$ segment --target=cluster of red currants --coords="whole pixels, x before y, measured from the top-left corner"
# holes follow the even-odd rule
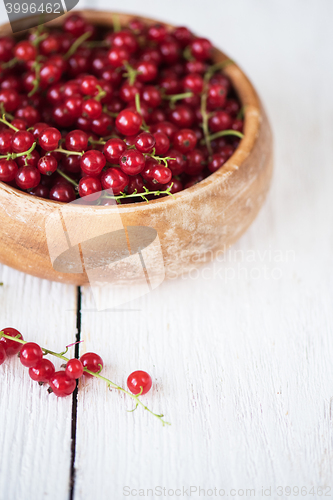
[[[76,358],[68,359],[64,357],[64,353],[56,353],[40,347],[37,343],[31,342],[25,342],[21,333],[17,330],[13,328],[3,328],[0,333],[0,365],[9,357],[18,354],[21,362],[25,367],[29,368],[29,375],[31,379],[40,383],[41,385],[45,383],[49,384],[48,392],[52,392],[59,397],[64,397],[73,393],[76,387],[76,380],[83,376],[90,377],[98,375],[101,371],[103,367],[103,360],[97,353],[85,353],[78,359]],[[135,371],[129,375],[127,381],[128,389],[135,395],[139,395],[146,394],[150,389],[152,385],[152,380],[149,374],[143,371]],[[64,370],[56,371],[53,363],[48,359],[43,357],[47,354],[51,354],[63,360],[67,360],[64,366]],[[111,383],[116,388],[123,390],[115,384]]]
[[[207,39],[195,37],[186,27],[179,27],[169,32],[164,25],[157,24],[148,26],[135,18],[125,27],[115,26],[111,32],[100,30],[98,40],[95,27],[91,25],[78,13],[66,17],[62,29],[48,29],[44,25],[29,32],[27,38],[17,42],[10,36],[0,36],[0,105],[2,117],[0,127],[0,180],[36,196],[67,203],[90,194],[97,201],[103,190],[110,190],[117,201],[140,201],[140,194],[166,192],[172,194],[192,186],[220,168],[233,153],[242,137],[243,123],[241,106],[229,79],[223,72],[224,63],[212,65],[212,44]]]

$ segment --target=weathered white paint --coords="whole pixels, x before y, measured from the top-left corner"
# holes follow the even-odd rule
[[[133,414],[125,411],[134,408],[130,400],[92,379],[81,384],[79,392],[75,500],[123,498],[123,487],[139,488],[172,487],[224,488],[230,498],[232,490],[256,488],[256,497],[261,496],[261,487],[271,488],[271,498],[287,498],[277,494],[277,486],[306,487],[333,486],[332,411],[333,384],[332,231],[333,224],[332,187],[333,175],[332,120],[332,2],[321,0],[317,2],[241,0],[234,2],[188,0],[163,2],[129,0],[122,5],[98,1],[99,8],[123,9],[185,24],[211,39],[238,61],[253,80],[263,98],[276,136],[276,165],[273,186],[268,202],[250,230],[224,258],[204,266],[199,275],[165,283],[150,294],[111,310],[117,299],[111,293],[98,299],[110,310],[97,313],[92,292],[84,290],[81,352],[93,350],[103,355],[106,375],[124,385],[129,372],[140,367],[152,373],[155,389],[143,399],[155,411],[164,413],[173,426],[163,428],[159,422],[138,408]],[[0,480],[1,499],[43,498],[65,500],[70,460],[70,401],[52,401],[30,382],[17,362],[14,368],[1,368],[0,446],[2,453]],[[59,349],[74,335],[75,290],[58,285],[53,285],[1,268],[0,279],[12,285],[0,290],[1,320],[23,328],[31,337]],[[238,493],[232,498],[250,498],[250,493]],[[317,490],[303,498],[320,498]],[[191,498],[204,498],[195,492]],[[22,441],[28,431],[29,440]]]

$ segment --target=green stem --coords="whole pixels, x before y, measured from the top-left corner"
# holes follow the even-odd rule
[[[33,81],[33,89],[28,93],[28,97],[32,97],[37,91],[39,87],[40,81],[40,72],[41,64],[37,62],[35,62],[34,65],[35,73],[35,77]]]
[[[131,86],[133,86],[135,82],[137,74],[140,72],[136,70],[126,61],[124,63],[124,67],[126,68],[127,72],[123,74],[123,76],[128,78],[129,84]]]
[[[41,34],[42,35],[36,37],[31,43],[33,44],[31,45],[38,46],[39,44],[39,43],[48,37],[48,33],[45,33]]]
[[[90,144],[96,144],[105,145],[107,141],[101,140],[102,139],[96,140],[95,140],[90,137],[89,138],[88,140]]]
[[[103,90],[100,85],[97,85],[97,88],[99,92],[98,93],[94,98],[95,100],[99,101],[105,97],[106,95],[106,91]]]
[[[9,153],[6,155],[0,155],[0,159],[14,160],[18,157],[25,156],[26,154],[29,158],[29,156],[36,146],[36,142],[34,142],[28,151],[23,152],[19,153]]]
[[[106,105],[104,105],[103,108],[103,112],[108,115],[114,118],[116,118],[118,115],[118,113],[113,113],[108,110]]]
[[[142,122],[141,129],[147,132],[151,131],[150,130],[145,121],[142,115],[141,111],[140,98],[140,94],[138,93],[136,94],[135,95],[135,104],[137,112],[139,113],[142,119]]]
[[[77,183],[63,172],[61,170],[57,169],[57,173],[59,174],[69,182],[76,187],[78,186],[78,183]]]
[[[112,17],[113,26],[114,32],[117,32],[121,31],[121,26],[119,18],[119,16],[115,14]]]
[[[235,136],[242,139],[244,136],[244,134],[238,131],[233,130],[229,129],[231,130],[226,130],[218,132],[209,136],[209,140],[212,141],[220,137],[227,136]],[[201,142],[199,143],[204,144],[205,142],[205,140],[201,140]]]
[[[4,115],[3,113],[2,118],[0,118],[0,122],[4,123],[6,125],[12,129],[16,132],[20,131],[19,130],[18,128],[14,126],[9,122],[6,119],[5,113]]]
[[[58,152],[69,155],[75,155],[82,156],[84,153],[84,151],[80,152],[66,150],[61,147],[54,150],[52,151],[54,152]]]
[[[1,67],[1,69],[7,69],[12,67],[16,65],[19,61],[15,56],[14,58],[13,58],[7,62],[2,64]]]
[[[76,40],[65,55],[63,56],[65,60],[66,60],[72,56],[83,42],[84,42],[90,37],[92,33],[90,32],[86,32],[78,38]]]
[[[112,381],[103,376],[98,373],[93,372],[84,367],[83,371],[99,379],[104,381],[108,386],[116,389],[122,392],[130,397],[135,401],[137,405],[141,405],[144,409],[157,418],[161,421],[163,425],[172,425],[164,420],[163,419],[164,415],[160,415],[153,412],[139,399],[138,395],[133,394]],[[65,361],[68,363],[69,359],[63,355],[65,353],[58,353],[48,349],[42,348],[44,355],[49,354]],[[0,338],[4,337],[10,340],[18,342],[22,344],[26,344],[28,342],[18,338],[7,335],[2,331],[0,331]]]
[[[121,194],[116,196],[112,195],[106,195],[105,197],[107,198],[116,200],[117,202],[124,198],[140,197],[146,201],[148,204],[149,200],[145,197],[148,195],[160,196],[162,194],[166,194],[173,197],[174,199],[174,195],[170,192],[173,185],[173,183],[172,183],[169,188],[164,191],[150,191],[144,186],[145,193],[138,193],[136,189],[132,194],[121,193]]]
[[[178,94],[172,95],[168,95],[164,94],[163,97],[163,99],[168,100],[170,100],[170,104],[174,104],[177,101],[182,99],[189,98],[193,96],[193,93],[191,92],[187,92],[185,93]]]

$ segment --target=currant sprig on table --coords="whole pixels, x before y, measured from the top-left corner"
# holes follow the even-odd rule
[[[79,359],[75,358],[70,359],[64,356],[72,344],[66,347],[65,351],[59,353],[45,348],[40,347],[37,343],[25,341],[21,333],[13,328],[4,328],[0,333],[0,365],[4,363],[6,358],[18,354],[21,362],[25,367],[29,368],[29,376],[41,385],[49,384],[48,392],[53,393],[59,397],[65,397],[71,395],[74,391],[77,384],[77,380],[83,376],[88,377],[95,377],[105,382],[110,389],[115,389],[123,393],[132,398],[136,405],[132,412],[139,406],[161,421],[163,426],[171,424],[163,419],[164,415],[154,413],[140,400],[139,396],[146,394],[152,387],[152,380],[149,374],[143,371],[136,371],[130,374],[127,379],[128,391],[100,374],[103,368],[103,360],[98,354],[90,352],[82,355]],[[45,358],[46,355],[51,355],[60,359],[67,363],[63,365],[64,370],[56,371],[53,364],[50,360]]]
[[[78,197],[91,195],[101,204],[109,204],[110,196],[102,197],[101,192],[109,190],[117,203],[145,201],[161,196],[173,195],[199,182],[220,168],[234,152],[243,136],[244,111],[224,67],[233,62],[229,60],[214,64],[212,44],[208,39],[197,37],[186,27],[178,27],[170,30],[160,24],[147,25],[140,19],[131,19],[126,26],[121,26],[118,16],[114,16],[111,31],[99,30],[78,13],[65,16],[63,25],[56,29],[41,25],[27,32],[24,39],[17,40],[10,36],[0,36],[0,113],[2,117],[0,129],[0,180],[36,196],[62,202],[72,202]]]

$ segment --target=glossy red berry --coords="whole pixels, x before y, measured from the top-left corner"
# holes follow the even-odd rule
[[[126,145],[124,141],[120,139],[116,138],[113,138],[108,140],[104,146],[103,151],[104,155],[109,163],[118,164],[119,164],[119,160],[120,158],[126,150]]]
[[[170,110],[169,117],[170,121],[175,125],[178,127],[183,128],[190,128],[192,125],[194,121],[194,114],[191,108],[187,105],[183,104],[179,104],[174,107],[174,109]]]
[[[42,198],[47,199],[49,198],[49,189],[48,187],[41,184],[40,183],[37,187],[27,191],[30,193],[28,194]]]
[[[171,149],[170,151],[169,149],[168,156],[173,159],[169,160],[168,161],[168,166],[170,170],[171,170],[173,175],[179,175],[184,172],[187,163],[187,159],[186,156],[179,151],[175,149]]]
[[[49,379],[49,384],[52,391],[57,397],[65,397],[72,394],[74,392],[76,385],[75,379],[69,378],[65,371],[56,371]]]
[[[174,147],[180,151],[182,153],[187,153],[195,148],[195,147],[197,143],[197,138],[195,132],[191,129],[182,129],[180,130],[174,134],[173,139],[173,143]]]
[[[130,175],[136,175],[140,173],[144,169],[145,163],[145,158],[143,154],[139,151],[131,149],[132,150],[127,150],[124,154],[120,159],[119,164],[121,169],[125,174]]]
[[[78,359],[75,358],[71,359],[67,362],[65,372],[67,376],[71,379],[76,379],[80,378],[83,374],[83,367],[82,362]]]
[[[191,32],[188,28],[181,26],[182,27],[177,27],[173,30],[172,34],[180,44],[182,47],[186,47],[189,43],[193,37],[192,33]]]
[[[116,126],[119,132],[125,135],[130,136],[138,134],[140,130],[142,123],[142,118],[137,111],[130,109],[126,109],[121,111],[118,115],[116,119]]]
[[[204,38],[195,38],[189,45],[192,56],[196,59],[201,60],[206,60],[210,58],[211,57],[212,49],[212,45],[210,41]]]
[[[7,357],[6,351],[5,350],[2,344],[0,344],[0,365],[3,364]]]
[[[0,154],[3,154],[7,153],[12,152],[12,147],[11,143],[14,132],[12,129],[7,129],[0,132]]]
[[[80,36],[85,32],[86,24],[87,24],[85,19],[81,16],[77,14],[72,14],[66,18],[63,27],[64,31],[65,31],[71,34],[75,37],[79,37]]]
[[[85,174],[92,175],[99,175],[103,169],[106,163],[106,159],[104,155],[100,151],[96,150],[89,150],[81,157],[80,164],[82,170]]]
[[[38,110],[34,107],[29,105],[27,105],[17,109],[15,113],[15,117],[18,118],[24,119],[26,122],[28,127],[32,127],[35,123],[40,121],[40,114]]]
[[[94,201],[98,199],[101,195],[102,187],[100,180],[96,177],[89,176],[85,176],[80,179],[78,189],[80,198],[81,197],[90,196],[90,201]]]
[[[203,90],[203,78],[200,74],[194,73],[192,73],[185,76],[182,82],[184,90],[185,91],[189,91],[194,93],[195,94],[200,94]]]
[[[38,169],[34,167],[27,166],[25,167],[20,167],[16,174],[15,180],[18,187],[25,190],[37,187],[40,182],[41,175]]]
[[[82,93],[82,94],[91,96],[95,95],[98,91],[97,89],[98,81],[96,77],[92,75],[86,75],[82,80],[80,85],[80,89]]]
[[[190,175],[196,175],[200,173],[204,168],[206,163],[205,158],[205,157],[202,151],[198,149],[194,149],[188,153],[187,158],[187,163],[185,167],[185,172],[189,174]]]
[[[83,366],[83,368],[85,368],[92,372],[96,373],[100,371],[103,367],[103,361],[101,357],[98,354],[89,352],[81,356],[80,360]],[[88,377],[94,376],[84,371],[84,375]]]
[[[143,189],[144,184],[143,179],[141,175],[133,175],[135,176],[130,176],[129,181],[127,188],[127,193],[130,194],[134,193],[135,192],[140,193],[144,191],[144,187]]]
[[[30,42],[26,40],[24,40],[20,42],[14,47],[14,56],[19,60],[27,62],[27,61],[31,61],[35,60],[37,53],[36,47]]]
[[[11,356],[16,354],[19,352],[22,345],[21,343],[2,337],[1,336],[0,342],[4,349],[5,349],[7,356]],[[1,329],[3,333],[11,337],[16,337],[20,339],[20,340],[24,340],[22,334],[17,330],[13,328],[9,327]]]
[[[160,105],[162,99],[160,90],[154,86],[150,85],[148,86],[144,86],[141,91],[141,98],[144,103],[149,107],[151,108],[155,108]]]
[[[50,175],[56,171],[58,166],[58,163],[55,157],[51,155],[47,155],[49,156],[44,156],[39,159],[37,167],[41,174],[46,175]]]
[[[40,361],[43,359],[43,352],[40,346],[37,344],[33,342],[29,342],[25,344],[20,348],[20,360],[21,362],[24,366],[29,368],[34,366]]]
[[[124,173],[121,169],[112,167],[102,173],[101,180],[102,185],[103,189],[108,190],[112,190],[113,195],[118,195],[122,192],[124,192],[124,190],[129,183],[129,179],[128,175]]]
[[[5,111],[10,113],[16,110],[20,104],[20,97],[17,91],[13,89],[2,89],[0,92],[0,102],[3,103],[3,104]]]
[[[29,152],[29,156],[27,155],[18,156],[15,161],[19,167],[28,166],[36,167],[38,163],[40,156],[38,152],[37,152],[35,148],[30,154]]]
[[[147,36],[149,40],[159,43],[163,41],[166,38],[167,34],[167,30],[165,26],[161,24],[155,24],[151,26],[150,26],[147,32]]]
[[[37,362],[37,364],[32,367],[29,368],[29,375],[32,380],[42,383],[48,382],[50,378],[54,375],[55,371],[55,367],[54,365],[50,360],[46,359],[41,359],[41,360]]]
[[[142,132],[142,133],[138,135],[136,139],[135,144],[137,150],[143,153],[148,153],[152,152],[152,151],[155,146],[156,142],[155,136],[148,132]]]
[[[65,203],[69,203],[75,200],[76,199],[76,195],[73,186],[68,182],[63,181],[65,182],[58,183],[53,186],[50,190],[49,194],[49,198],[52,200]]]
[[[129,53],[127,49],[123,47],[114,47],[109,51],[108,55],[108,59],[109,63],[113,68],[117,68],[123,66],[124,62],[129,60]]]
[[[59,130],[53,127],[48,127],[43,129],[39,136],[39,143],[42,148],[46,151],[51,151],[58,148],[59,142],[61,138],[61,134]]]
[[[0,37],[0,61],[3,62],[8,62],[13,56],[13,49],[15,45],[15,39],[10,36],[4,36]]]
[[[66,135],[65,142],[65,149],[69,150],[70,151],[77,151],[75,152],[85,151],[88,147],[88,136],[84,131],[80,130],[73,130]]]
[[[151,377],[148,373],[144,371],[139,370],[132,373],[128,376],[127,383],[128,389],[134,394],[138,394],[143,395],[147,393],[151,389],[152,385],[152,381]]]
[[[34,142],[34,138],[32,134],[30,132],[24,131],[19,130],[19,131],[14,133],[11,143],[13,152],[18,153],[26,152],[30,149]]]
[[[13,160],[7,160],[3,158],[4,159],[0,159],[0,181],[5,182],[10,182],[14,180],[18,171],[18,167],[17,163]]]
[[[140,82],[150,82],[154,80],[157,76],[158,69],[156,64],[154,62],[150,61],[140,61],[136,64],[135,68],[138,72],[137,76],[137,80]]]
[[[52,84],[57,83],[60,79],[62,75],[62,71],[61,70],[57,65],[50,62],[47,62],[41,67],[39,76],[40,80],[40,84],[42,88],[45,88]]]
[[[79,96],[72,96],[67,98],[64,102],[64,105],[68,110],[72,117],[78,118],[81,116],[82,110],[83,99]]]
[[[66,172],[75,173],[79,173],[80,171],[80,163],[81,157],[77,155],[69,155],[62,159],[62,166]]]
[[[225,87],[219,84],[211,84],[208,91],[207,103],[210,109],[214,109],[225,106],[227,95],[227,91]]]
[[[42,122],[38,122],[33,125],[31,130],[30,131],[34,137],[35,140],[38,140],[39,136],[43,130],[44,130],[49,127],[46,123]]]
[[[232,124],[232,120],[230,116],[227,112],[223,111],[218,111],[213,114],[213,115],[209,120],[209,127],[212,132],[216,132],[225,130],[230,128]]]
[[[99,117],[91,121],[91,131],[96,134],[100,136],[105,136],[110,135],[113,129],[113,118],[108,115],[109,114],[103,113],[99,116]]]
[[[172,176],[172,171],[168,168],[163,165],[159,164],[154,167],[153,167],[152,171],[153,183],[154,181],[160,184],[166,184],[171,180]]]
[[[133,34],[127,30],[121,30],[110,35],[105,38],[109,39],[113,47],[125,48],[130,54],[132,54],[136,51],[138,47],[138,43],[137,40]]]
[[[155,139],[155,151],[156,155],[162,155],[166,154],[169,149],[170,145],[170,141],[167,135],[162,132],[155,132],[153,135]]]
[[[101,115],[102,111],[102,106],[100,102],[94,99],[89,99],[85,101],[83,101],[82,108],[82,116],[90,119],[94,119],[99,117]]]

